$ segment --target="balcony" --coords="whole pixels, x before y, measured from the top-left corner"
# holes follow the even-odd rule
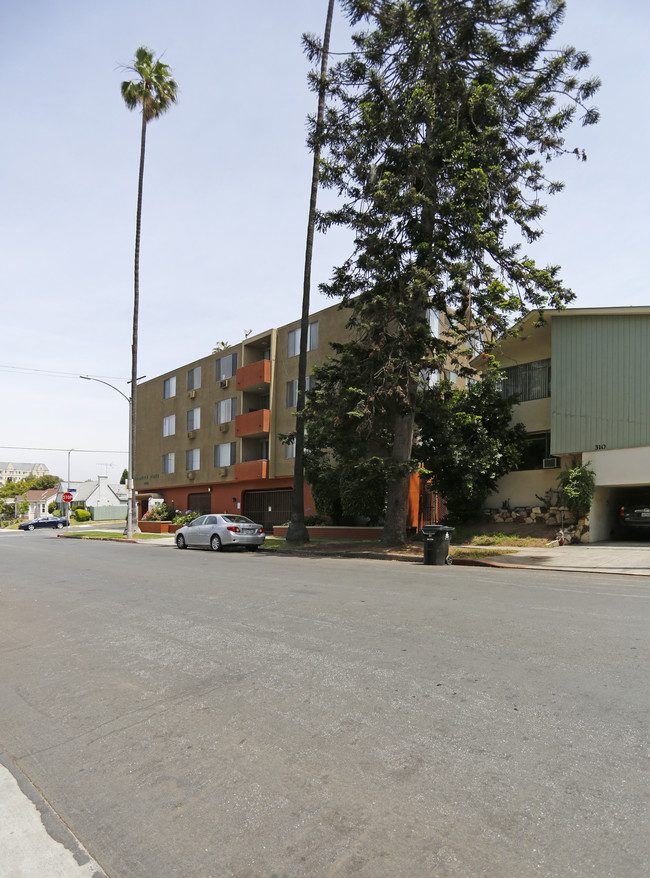
[[[268,479],[268,460],[261,459],[257,460],[247,461],[235,464],[234,469],[234,479],[242,481],[247,480]]]
[[[270,427],[270,413],[269,409],[260,409],[235,416],[235,437],[263,438],[269,433]]]
[[[236,374],[236,390],[246,390],[260,392],[264,390],[271,380],[271,360],[264,359],[249,365],[238,368]]]

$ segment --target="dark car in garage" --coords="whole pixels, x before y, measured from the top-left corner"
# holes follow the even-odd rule
[[[650,488],[645,488],[631,492],[624,499],[619,511],[619,525],[623,535],[637,535],[645,533],[650,534]]]

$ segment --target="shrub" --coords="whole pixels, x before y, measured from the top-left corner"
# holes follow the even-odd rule
[[[142,520],[147,521],[173,521],[175,518],[175,510],[164,502],[155,505],[144,515]]]
[[[586,517],[589,513],[595,490],[595,473],[588,464],[582,464],[561,471],[558,476],[558,480],[564,502],[571,513],[578,519]]]
[[[83,522],[87,521],[91,519],[91,514],[89,511],[82,508],[74,508],[71,513],[71,517],[75,518],[79,522]]]
[[[199,516],[198,512],[192,510],[188,510],[184,513],[177,512],[173,518],[172,523],[178,525],[185,525]]]

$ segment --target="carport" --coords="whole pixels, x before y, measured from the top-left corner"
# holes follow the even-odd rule
[[[590,541],[594,542],[623,537],[617,526],[619,510],[629,497],[642,488],[650,490],[647,480],[650,469],[650,447],[606,450],[583,454],[583,461],[591,463],[596,475],[596,489],[590,515]]]

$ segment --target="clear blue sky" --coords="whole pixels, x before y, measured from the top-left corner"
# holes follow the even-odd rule
[[[125,109],[118,88],[137,45],[149,45],[171,65],[180,88],[179,103],[149,127],[142,237],[139,373],[150,377],[209,354],[217,341],[238,342],[248,329],[255,333],[299,317],[311,157],[305,146],[305,120],[315,101],[306,84],[307,65],[300,42],[302,31],[323,32],[326,0],[232,3],[215,0],[127,0],[88,4],[87,0],[27,0],[4,5],[0,17],[0,68],[5,85],[0,150],[0,228],[3,347],[0,357],[0,460],[45,462],[51,471],[66,477],[68,454],[31,448],[87,449],[70,454],[72,479],[94,478],[101,472],[118,481],[126,459],[127,425],[127,404],[114,391],[75,377],[86,373],[113,382],[128,395],[132,310],[133,244],[140,118]],[[544,224],[546,236],[534,255],[542,262],[558,263],[580,306],[641,305],[650,301],[642,256],[647,250],[649,187],[646,163],[650,148],[647,91],[650,73],[646,43],[650,28],[650,8],[646,0],[568,0],[567,18],[558,40],[588,50],[603,86],[595,101],[602,113],[599,126],[575,131],[575,142],[589,152],[586,165],[568,156],[554,165],[553,176],[567,181],[565,191],[552,200]],[[335,233],[316,239],[312,310],[328,305],[315,288],[348,253],[348,237]],[[347,28],[339,16],[333,28],[332,49],[347,46]]]

